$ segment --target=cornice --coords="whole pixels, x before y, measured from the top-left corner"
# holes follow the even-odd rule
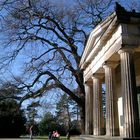
[[[115,12],[113,13],[105,20],[95,27],[95,30],[94,28],[92,32],[91,32],[89,37],[84,51],[81,58],[80,67],[83,68],[84,66],[82,65],[86,65],[83,63],[85,62],[87,57],[90,53],[91,51],[91,47],[92,49],[95,42],[96,38],[102,36],[103,34],[106,30],[107,26],[109,26],[111,20],[113,20],[116,15]]]

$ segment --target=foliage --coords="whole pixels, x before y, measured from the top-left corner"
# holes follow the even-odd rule
[[[0,94],[1,92],[0,97],[0,101],[2,101],[6,99],[14,99],[18,101],[22,98],[21,97],[22,92],[19,88],[18,90],[18,85],[17,85],[11,81],[8,81],[4,82],[6,81],[1,81],[0,90]]]
[[[39,102],[32,102],[31,104],[27,106],[26,112],[28,124],[31,125],[35,125],[36,123],[35,119],[39,118],[38,117],[37,107],[41,106],[40,105]]]
[[[70,98],[67,94],[63,94],[58,101],[57,105],[56,106],[56,112],[54,116],[51,112],[47,112],[39,123],[39,131],[40,135],[47,135],[50,133],[48,132],[53,132],[54,130],[58,130],[58,132],[62,135],[66,135],[69,131],[71,135],[72,134],[80,134],[80,130],[79,123],[78,125],[79,120],[77,116],[78,110],[76,103],[72,100]]]
[[[50,131],[51,132],[55,130],[58,130],[59,129],[59,125],[56,120],[56,117],[49,112],[47,112],[39,124],[39,131],[40,135],[48,135]]]
[[[18,104],[15,100],[11,99],[7,99],[5,100],[0,102],[0,137],[19,137],[20,135],[25,133],[25,127],[24,125],[26,121],[23,110],[20,109]]]
[[[56,115],[58,123],[64,128],[66,134],[67,133],[71,131],[71,128],[72,130],[74,126],[72,125],[77,125],[73,123],[73,120],[76,120],[78,115],[79,115],[78,113],[79,111],[76,103],[65,93],[61,96],[61,97],[57,104],[56,105]],[[77,122],[79,121],[78,119]]]
[[[16,84],[11,82],[3,82],[2,80],[0,87],[0,137],[19,137],[20,135],[25,133],[25,125],[26,119],[24,115],[24,111],[20,108],[19,100],[22,93],[21,90],[18,89]]]

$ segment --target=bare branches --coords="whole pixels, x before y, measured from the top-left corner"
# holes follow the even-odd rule
[[[46,85],[49,86],[57,83],[57,87],[56,85],[54,86],[68,92],[67,93],[78,101],[76,98],[79,97],[83,100],[84,94],[83,76],[82,72],[79,68],[80,56],[86,42],[91,24],[96,23],[102,20],[102,16],[105,10],[110,6],[111,0],[109,0],[102,6],[99,4],[102,2],[88,0],[88,1],[83,0],[76,3],[70,8],[66,7],[61,8],[61,10],[59,6],[55,5],[49,1],[45,2],[42,0],[40,2],[27,0],[28,1],[19,1],[17,2],[13,1],[4,21],[5,25],[4,32],[7,36],[8,45],[16,44],[14,49],[12,50],[13,52],[9,58],[10,60],[14,60],[21,52],[24,53],[27,49],[26,53],[30,52],[30,59],[28,56],[28,61],[26,67],[26,72],[34,73],[34,81],[30,85],[25,84],[22,88],[26,87],[29,92],[37,84],[39,80],[42,81],[41,76],[47,75],[46,83],[42,82],[43,86],[44,84],[43,90],[38,90],[37,93],[41,93],[45,92]],[[79,92],[76,96],[72,91],[68,86],[74,78],[76,83],[79,88]],[[65,85],[63,81],[67,78],[69,84]],[[6,0],[4,5],[10,6],[10,2],[8,4]],[[53,84],[48,83],[53,80]],[[33,47],[36,50],[31,51]],[[68,77],[69,74],[72,77]],[[77,12],[76,8],[79,10]],[[90,21],[92,18],[92,22]],[[87,20],[84,19],[87,18]]]
[[[80,104],[83,104],[81,103],[83,102],[79,101],[79,97],[72,92],[74,91],[72,91],[66,87],[65,87],[61,81],[59,81],[57,77],[48,71],[44,71],[44,72],[39,73],[37,77],[35,79],[31,85],[29,85],[23,84],[25,85],[19,88],[22,89],[27,88],[27,90],[29,93],[24,96],[21,100],[21,104],[25,99],[34,98],[35,98],[39,96],[40,96],[44,95],[42,94],[54,88],[59,88],[64,91],[70,96],[71,96],[71,98]],[[39,80],[42,76],[43,76],[45,75],[49,76],[49,77],[43,85],[43,86],[38,89],[39,90],[33,91],[31,89]],[[49,81],[52,81],[50,84]]]
[[[18,80],[19,84],[18,88],[24,91],[21,101],[22,102],[27,99],[32,98],[36,98],[48,93],[51,90],[56,88],[66,93],[74,100],[75,100],[82,109],[84,115],[84,100],[85,94],[83,82],[83,71],[79,67],[80,60],[83,49],[88,37],[89,31],[103,19],[104,13],[110,5],[110,0],[106,0],[107,2],[102,6],[100,2],[104,0],[95,1],[91,0],[84,0],[75,2],[70,6],[65,4],[62,6],[59,4],[54,3],[48,0],[49,1],[39,0],[41,1],[31,0],[24,0],[12,1],[12,3],[8,3],[7,4],[8,0],[4,0],[5,2],[3,6],[7,7],[6,12],[3,19],[3,28],[1,28],[1,31],[5,46],[5,47],[10,53],[3,63],[10,62],[14,60],[19,57],[25,58],[23,67],[24,66],[25,70],[22,76],[22,80]]]

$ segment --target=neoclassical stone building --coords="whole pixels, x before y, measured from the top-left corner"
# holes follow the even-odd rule
[[[98,136],[102,135],[111,136],[120,136],[129,138],[138,136],[140,133],[139,125],[140,101],[140,38],[140,13],[128,12],[122,9],[116,9],[116,11],[112,14],[105,20],[101,23],[91,32],[81,59],[80,67],[84,72],[84,80],[86,95],[85,108],[86,106],[86,113],[85,130],[86,134]],[[106,103],[105,107],[106,112],[104,116],[103,114],[102,93],[102,88],[105,88],[105,99]]]

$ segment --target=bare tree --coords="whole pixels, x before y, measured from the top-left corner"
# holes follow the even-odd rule
[[[75,1],[71,0],[68,4],[64,1],[63,3],[54,3],[47,0],[3,0],[0,2],[1,10],[1,37],[4,42],[5,52],[4,56],[1,60],[1,68],[5,66],[15,60],[19,58],[24,62],[24,66],[25,70],[22,76],[22,80],[16,79],[20,84],[20,88],[24,89],[25,93],[21,100],[22,101],[29,98],[35,98],[43,95],[49,91],[55,88],[59,89],[63,91],[69,95],[79,106],[81,114],[82,130],[84,133],[85,99],[85,92],[83,82],[83,71],[79,67],[80,59],[90,31],[110,13],[111,8],[112,4],[112,0],[79,0]]]

